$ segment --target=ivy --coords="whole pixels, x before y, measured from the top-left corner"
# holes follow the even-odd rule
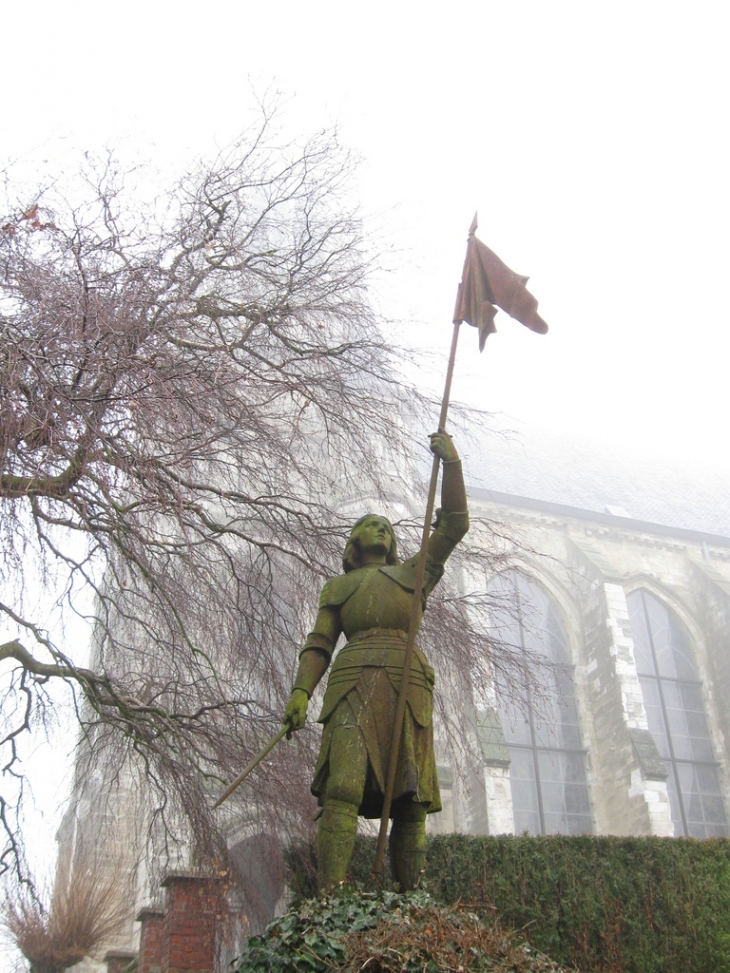
[[[444,973],[457,970],[481,973],[564,973],[564,969],[526,943],[516,942],[493,922],[485,923],[476,915],[466,910],[438,905],[424,890],[401,895],[385,890],[366,892],[345,888],[330,895],[302,901],[285,915],[271,923],[263,934],[250,940],[246,950],[234,965],[235,973],[402,973]]]
[[[303,901],[284,916],[273,921],[261,936],[251,938],[235,969],[239,973],[287,973],[297,970],[318,973],[340,968],[346,957],[344,937],[347,933],[360,931],[375,926],[382,915],[388,913],[398,896],[391,891],[378,894],[358,894],[347,890],[339,894]]]

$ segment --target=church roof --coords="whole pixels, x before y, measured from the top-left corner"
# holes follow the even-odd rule
[[[491,432],[463,450],[467,484],[478,492],[505,494],[617,517],[730,538],[730,471],[708,465],[703,468],[678,461],[658,459],[648,454],[639,454],[553,434],[533,432],[504,436]]]

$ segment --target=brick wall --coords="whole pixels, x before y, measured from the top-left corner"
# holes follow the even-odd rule
[[[151,908],[145,908],[140,911],[136,918],[141,923],[140,944],[137,973],[161,973],[162,957],[162,946],[165,918],[165,911]]]
[[[180,872],[168,874],[161,885],[166,891],[166,900],[163,909],[143,908],[137,917],[141,924],[140,949],[138,961],[138,973],[216,973],[217,945],[216,932],[222,916],[222,901],[215,880],[205,876]]]

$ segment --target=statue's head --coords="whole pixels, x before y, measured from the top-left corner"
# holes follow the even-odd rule
[[[389,539],[385,559],[387,565],[396,565],[400,563],[397,552],[397,542],[391,523],[387,518],[373,514],[367,514],[356,522],[351,531],[343,555],[342,565],[345,573],[362,566],[362,547],[361,540],[367,536],[365,532],[370,533],[385,526]]]

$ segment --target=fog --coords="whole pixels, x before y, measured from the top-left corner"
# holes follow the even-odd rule
[[[106,4],[19,4],[6,16],[5,75],[14,81],[3,108],[3,155],[23,159],[45,152],[53,161],[61,145],[90,150],[112,142],[129,154],[150,154],[163,166],[224,144],[250,119],[254,92],[283,91],[285,128],[303,133],[333,123],[363,163],[352,191],[362,206],[372,241],[383,253],[378,299],[402,336],[446,353],[466,234],[474,211],[479,210],[481,238],[529,282],[552,331],[543,339],[503,316],[482,357],[465,334],[454,394],[504,416],[508,425],[532,424],[648,451],[724,464],[725,376],[729,342],[723,283],[728,263],[728,143],[724,132],[730,98],[727,45],[729,12],[721,2],[580,3],[507,2],[455,3],[430,14],[421,5],[376,3],[356,12],[332,3],[259,5]]]
[[[152,158],[163,178],[194,156],[224,145],[256,115],[256,96],[280,89],[284,134],[306,133],[333,124],[361,163],[352,187],[380,264],[374,294],[397,339],[426,349],[432,356],[417,378],[437,391],[443,379],[454,301],[472,215],[479,212],[479,236],[517,272],[525,274],[551,332],[539,337],[502,314],[482,356],[474,330],[463,327],[453,396],[495,413],[495,425],[539,436],[576,436],[612,450],[670,459],[707,476],[714,467],[730,470],[725,443],[729,335],[725,280],[730,263],[727,119],[730,115],[727,5],[719,2],[518,0],[440,5],[372,3],[365,8],[325,2],[261,4],[85,3],[17,3],[4,12],[2,157],[16,162],[16,171],[31,173],[40,161],[58,174],[79,152],[116,144],[122,159]]]

